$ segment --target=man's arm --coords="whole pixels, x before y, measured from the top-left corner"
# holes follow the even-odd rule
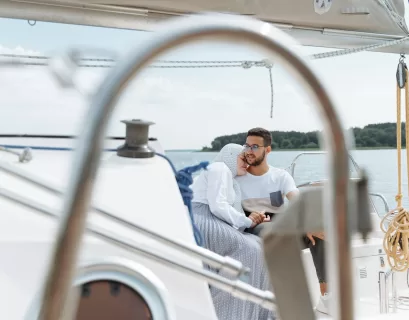
[[[295,182],[292,176],[287,172],[286,172],[284,181],[283,185],[286,187],[284,189],[290,190],[285,194],[286,198],[290,201],[296,198],[299,194],[299,190],[296,186]],[[324,234],[323,232],[318,232],[314,233],[307,233],[306,235],[310,240],[313,245],[315,245],[315,241],[314,237],[323,240],[325,239]]]
[[[286,194],[286,198],[290,201],[294,199],[294,198],[298,196],[299,192],[298,188],[297,190],[295,190],[291,191]]]
[[[282,176],[281,185],[281,190],[282,192],[290,202],[292,200],[299,194],[299,191],[292,176],[286,171],[284,171]]]

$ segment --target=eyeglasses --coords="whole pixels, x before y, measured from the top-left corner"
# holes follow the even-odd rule
[[[244,146],[243,144],[243,149],[246,153],[247,152],[251,149],[254,152],[258,150],[260,149],[258,148],[262,148],[266,146],[255,145],[257,144],[255,144],[250,146],[250,145],[245,144]]]

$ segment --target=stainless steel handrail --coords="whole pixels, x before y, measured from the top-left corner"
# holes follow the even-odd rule
[[[381,271],[380,273],[379,271],[379,297],[380,313],[382,314],[387,313],[388,307],[388,294],[387,285],[386,276],[385,272]]]
[[[235,279],[228,279],[220,275],[196,266],[193,266],[184,262],[178,261],[169,257],[149,246],[138,244],[120,236],[111,233],[106,230],[91,225],[86,227],[86,231],[98,238],[117,247],[136,253],[145,257],[189,274],[197,278],[205,280],[210,284],[219,289],[226,291],[239,298],[251,301],[271,310],[275,307],[275,300],[271,291],[264,291],[256,288],[242,281]],[[13,201],[29,209],[34,210],[47,216],[55,218],[59,217],[58,211],[43,205],[0,187],[0,197]]]
[[[8,148],[1,146],[0,147],[0,151],[1,151],[12,154],[17,156],[19,160],[19,162],[28,162],[32,160],[33,156],[32,157],[32,152],[30,148],[25,148],[22,152],[18,152]]]
[[[323,155],[327,154],[327,152],[321,151],[318,151],[314,152],[303,152],[297,155],[293,160],[290,166],[289,167],[291,171],[290,173],[293,178],[295,178],[294,177],[296,162],[300,157],[307,155]],[[360,168],[358,164],[352,156],[352,155],[348,153],[348,156],[351,161],[353,165],[355,170],[359,172]]]
[[[289,167],[291,176],[294,178],[296,163],[299,158],[306,155],[324,155],[328,153],[323,151],[318,151],[316,152],[303,152],[297,155],[293,160],[290,166]],[[387,211],[385,212],[389,212],[389,206],[386,199],[382,194],[376,193],[370,193],[370,196],[372,196],[381,198]],[[358,164],[350,153],[348,153],[349,160],[351,161],[356,171],[359,172],[360,168]],[[382,218],[381,214],[378,211],[372,198],[370,197],[369,200],[373,208],[380,218]],[[306,186],[311,182],[301,183],[300,187]],[[315,181],[313,182],[317,182],[319,181]]]
[[[382,314],[389,313],[390,304],[389,295],[389,286],[391,283],[392,294],[393,312],[396,313],[397,309],[397,302],[398,298],[397,293],[396,278],[395,271],[391,270],[385,271],[379,271],[379,295],[380,313]]]
[[[317,186],[318,184],[322,184],[326,182],[326,180],[313,180],[315,181],[310,181],[299,184],[297,184],[297,188],[302,188],[312,186]],[[389,212],[390,208],[386,199],[382,194],[376,193],[370,193],[368,194],[372,197],[377,197],[381,199],[383,203],[385,210],[384,214],[385,213]],[[381,219],[384,217],[380,214],[376,207],[371,197],[370,199],[369,199],[372,206],[374,210]],[[360,179],[358,178],[350,178],[351,181],[358,180]]]
[[[328,186],[328,213],[325,217],[328,237],[327,256],[330,284],[334,299],[333,312],[335,319],[349,320],[353,318],[350,239],[348,223],[348,180],[349,172],[348,153],[343,128],[332,99],[323,84],[304,59],[293,48],[294,43],[289,36],[271,25],[245,17],[215,14],[217,15],[192,16],[174,20],[164,25],[161,32],[152,34],[152,38],[119,63],[108,75],[100,86],[92,100],[83,133],[79,143],[64,208],[64,212],[42,299],[40,316],[42,320],[53,320],[60,319],[67,301],[72,282],[80,244],[85,227],[85,221],[102,150],[102,144],[108,121],[117,100],[132,79],[145,67],[162,53],[193,40],[218,39],[233,40],[251,44],[263,49],[271,58],[280,63],[305,87],[314,105],[319,106],[319,113],[324,121],[324,138],[326,146],[330,151],[331,182]]]
[[[391,210],[388,203],[386,199],[382,194],[378,193],[369,193],[370,196],[377,197],[381,199],[383,203],[385,209],[385,213],[387,213]],[[379,214],[378,210],[375,211],[378,213],[379,218],[383,218],[384,217]],[[377,208],[374,205],[375,209]]]
[[[176,239],[172,239],[145,228],[137,224],[125,220],[109,212],[105,209],[98,206],[92,206],[92,209],[102,216],[108,219],[124,226],[180,251],[195,257],[206,263],[210,266],[220,270],[226,271],[235,277],[241,277],[245,278],[249,274],[251,270],[243,265],[242,263],[229,257],[221,256],[211,251],[195,245],[188,244]],[[0,161],[0,170],[6,173],[23,180],[52,193],[58,195],[65,194],[62,190],[57,187],[50,184],[35,176],[23,171],[15,166]]]

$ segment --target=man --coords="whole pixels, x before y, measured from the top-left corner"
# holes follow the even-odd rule
[[[299,193],[293,178],[287,171],[269,166],[267,162],[267,156],[271,151],[272,137],[270,132],[262,128],[255,128],[248,131],[245,146],[244,144],[245,159],[249,166],[247,170],[248,174],[236,178],[237,182],[239,183],[242,195],[242,205],[246,214],[253,222],[256,226],[245,231],[258,235],[266,224],[267,222],[250,215],[251,212],[258,212],[260,215],[273,217],[280,212],[284,203],[283,195],[289,200],[294,199]],[[321,312],[328,313],[328,297],[327,290],[324,245],[324,238],[323,233],[308,233],[303,238],[304,246],[310,249],[320,285],[321,297],[316,309]]]

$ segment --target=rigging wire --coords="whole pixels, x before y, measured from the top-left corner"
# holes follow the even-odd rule
[[[273,64],[266,59],[262,60],[228,60],[224,61],[220,60],[210,61],[212,60],[158,60],[147,68],[177,69],[214,68],[241,68],[245,69],[256,68],[266,68],[269,74],[270,96],[270,117],[273,118],[274,96],[274,92],[272,70]],[[0,66],[47,66],[50,57],[39,55],[20,55],[8,53],[0,53]],[[342,56],[361,52],[374,50],[400,44],[409,40],[409,35],[399,39],[361,47],[314,54],[308,57],[313,60]],[[111,68],[115,62],[115,59],[109,58],[77,58],[77,66],[81,68]]]

